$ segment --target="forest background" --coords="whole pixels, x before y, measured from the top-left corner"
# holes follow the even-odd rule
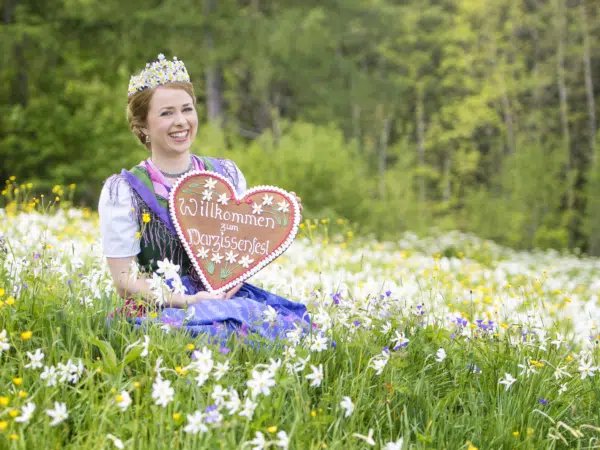
[[[600,172],[597,106],[600,94],[600,3],[593,0],[307,0],[101,0],[0,0],[0,180],[16,177],[16,184],[31,182],[40,193],[57,185],[77,184],[75,203],[95,208],[103,180],[123,168],[130,168],[148,155],[128,130],[125,115],[128,79],[161,53],[184,60],[195,85],[201,126],[193,151],[197,153],[234,159],[251,185],[274,184],[299,193],[309,216],[349,219],[363,231],[387,240],[406,230],[459,229],[517,248],[577,249],[600,256]]]

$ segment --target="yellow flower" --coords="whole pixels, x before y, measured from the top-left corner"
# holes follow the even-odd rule
[[[518,437],[520,433],[518,432],[520,431],[516,431],[512,432],[512,435],[516,437]]]
[[[32,332],[30,331],[26,331],[22,333],[21,334],[21,339],[23,340],[27,340],[31,339],[32,336]]]
[[[315,410],[312,410],[311,412],[311,416],[314,417],[316,417],[317,413]]]
[[[478,450],[478,448],[474,446],[471,442],[472,441],[467,441],[468,446],[467,450]]]
[[[12,379],[14,380],[12,380],[14,384],[18,386],[22,384],[22,378],[18,377],[14,378]]]
[[[2,396],[4,397],[0,397],[0,406],[8,406],[9,402],[9,399],[10,398]]]
[[[11,434],[10,437],[11,440],[18,440],[18,435],[14,434]]]
[[[190,343],[191,344],[187,344],[186,349],[190,351],[193,351],[195,349],[195,345]]]
[[[173,415],[172,416],[175,421],[177,421],[181,418],[181,414],[179,413],[173,413]]]
[[[267,428],[267,431],[271,433],[275,433],[277,430],[277,426],[271,426]]]
[[[530,428],[527,428],[527,435],[529,436],[533,435],[534,429]]]
[[[134,386],[137,390],[138,389],[141,387],[141,383],[137,381],[135,383],[134,381]]]
[[[11,181],[15,181],[16,179],[17,178],[13,175],[14,176],[10,176],[9,179]]]
[[[74,189],[76,188],[76,184],[71,184],[70,183],[69,188],[73,190]]]
[[[182,367],[181,366],[177,366],[175,367],[175,371],[177,374],[181,374],[182,370]]]
[[[123,396],[119,394],[120,395],[116,395],[115,398],[116,402],[120,403],[121,402],[125,399],[124,398]]]
[[[1,287],[0,288],[0,297],[4,296],[5,292],[5,289]]]
[[[19,415],[19,411],[15,409],[13,409],[9,411],[9,415],[14,418],[18,416]]]
[[[150,215],[147,213],[143,213],[142,218],[144,223],[149,223],[151,220]]]
[[[141,233],[138,231],[137,233],[136,231],[135,238],[135,239],[139,239],[141,237]]]
[[[6,430],[6,429],[8,426],[8,422],[6,421],[0,421],[0,432]]]
[[[26,398],[28,394],[26,394],[28,393],[22,390],[20,390],[18,394],[20,398]]]
[[[116,388],[112,387],[114,388],[111,388],[110,392],[113,393],[113,394],[117,392]]]

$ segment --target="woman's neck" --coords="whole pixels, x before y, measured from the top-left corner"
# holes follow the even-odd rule
[[[191,157],[189,152],[185,152],[187,153],[170,156],[162,154],[153,154],[151,158],[153,163],[157,168],[163,172],[174,174],[180,173],[185,171],[189,168]]]

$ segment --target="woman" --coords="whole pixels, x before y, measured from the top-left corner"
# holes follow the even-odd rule
[[[133,168],[112,176],[104,183],[99,202],[99,213],[103,250],[119,295],[126,299],[127,314],[135,313],[138,326],[150,319],[144,316],[146,309],[138,306],[132,298],[157,299],[160,307],[163,300],[166,307],[160,308],[156,319],[168,327],[185,327],[194,335],[207,333],[220,339],[225,338],[233,331],[254,332],[273,340],[286,330],[306,328],[308,320],[305,306],[270,293],[247,283],[240,284],[224,294],[215,294],[206,291],[178,238],[168,213],[168,196],[171,187],[179,177],[193,170],[207,170],[214,171],[228,178],[240,195],[246,190],[246,182],[239,168],[230,160],[196,156],[190,153],[190,148],[196,136],[198,123],[194,90],[183,62],[177,60],[167,61],[162,54],[137,76],[132,76],[129,87],[127,115],[131,131],[151,153],[151,157]],[[165,299],[157,295],[157,278],[163,293],[161,281],[157,274],[166,278],[172,290]],[[136,277],[137,263],[146,273]]]

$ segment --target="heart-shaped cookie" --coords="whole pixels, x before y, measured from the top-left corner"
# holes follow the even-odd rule
[[[291,245],[297,233],[301,217],[299,206],[294,196],[282,189],[272,186],[260,186],[249,189],[242,196],[238,196],[230,181],[216,173],[208,171],[193,171],[179,178],[170,192],[169,207],[172,220],[180,239],[207,291],[221,293],[246,280],[277,258]]]

